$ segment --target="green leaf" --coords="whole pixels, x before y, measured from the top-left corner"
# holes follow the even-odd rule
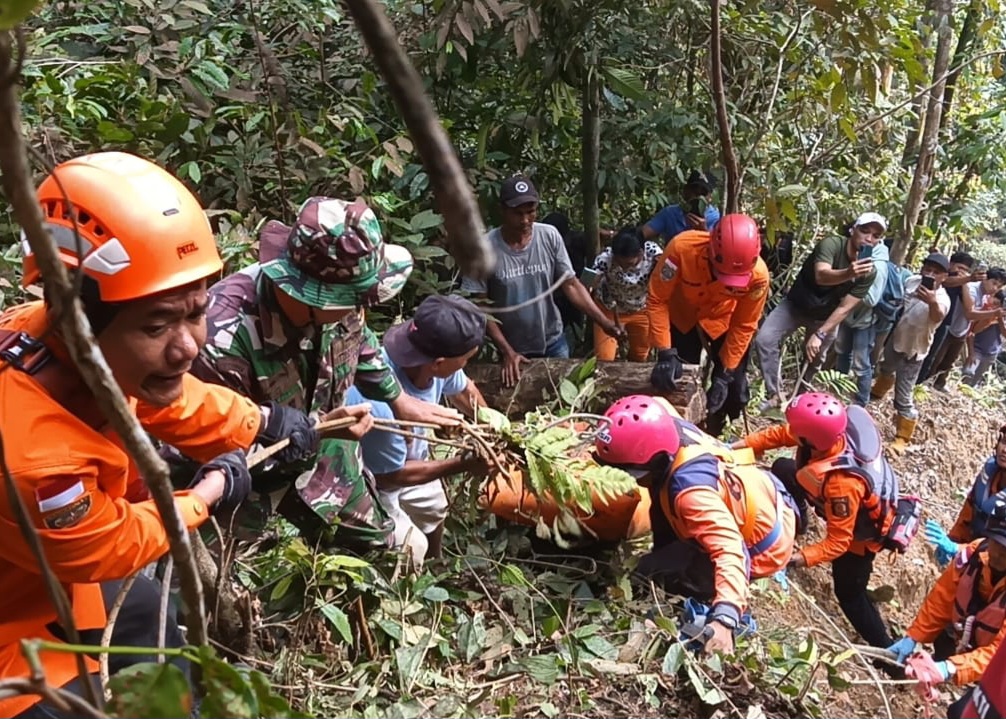
[[[353,640],[351,629],[348,616],[342,609],[330,603],[319,603],[318,608],[332,626],[336,630],[347,644],[351,644]]]
[[[790,184],[782,187],[775,191],[775,196],[780,198],[797,196],[805,194],[808,190],[806,186],[799,184]]]
[[[190,68],[190,72],[202,81],[208,89],[214,90],[228,90],[230,82],[227,75],[222,68],[215,63],[205,59]]]
[[[520,568],[511,564],[505,564],[500,570],[499,580],[502,585],[524,587],[529,586],[528,581]]]
[[[687,673],[692,684],[701,701],[707,704],[714,705],[718,705],[726,700],[726,696],[716,686],[709,683],[702,677],[699,674],[690,663],[687,667]]]
[[[685,652],[684,647],[680,642],[676,642],[669,647],[662,664],[662,673],[670,675],[675,675],[685,663]]]
[[[134,138],[134,133],[128,129],[120,126],[108,120],[102,120],[97,123],[96,129],[103,140],[115,143],[123,143],[132,141]]]
[[[484,648],[487,636],[484,613],[477,611],[472,619],[465,615],[460,618],[457,634],[461,654],[465,661],[470,663]]]
[[[851,683],[842,677],[834,667],[829,665],[827,668],[827,680],[830,688],[840,691],[846,689],[851,686]]]
[[[493,431],[499,433],[508,432],[511,428],[511,423],[508,417],[504,414],[496,410],[486,407],[479,406],[478,411],[478,422],[488,424]]]
[[[443,222],[442,216],[428,209],[416,215],[412,219],[410,223],[412,230],[416,232],[441,226]]]
[[[530,677],[542,684],[549,685],[553,684],[558,678],[559,674],[559,657],[554,654],[548,654],[521,658],[516,663],[525,670]]]
[[[571,405],[575,404],[579,393],[579,387],[571,381],[567,379],[563,379],[559,387],[559,393],[561,398],[566,404]]]
[[[449,598],[449,594],[447,590],[438,586],[429,586],[423,593],[423,598],[432,602],[446,602]]]
[[[140,663],[124,668],[109,679],[109,686],[112,696],[107,708],[113,714],[124,717],[172,718],[189,716],[192,708],[192,694],[187,680],[181,669],[174,664]]]
[[[270,601],[275,602],[285,596],[289,590],[294,578],[292,573],[281,578],[274,586],[270,594]]]
[[[409,693],[416,679],[421,666],[425,652],[425,647],[421,645],[416,646],[400,647],[395,650],[395,662],[398,673],[400,689],[405,693]]]
[[[625,98],[638,101],[646,98],[646,90],[642,81],[636,74],[629,70],[617,67],[604,67],[602,73],[612,91]]]
[[[200,650],[201,656],[200,664],[206,693],[200,706],[201,713],[212,717],[235,717],[251,719],[260,716],[256,693],[239,671],[225,661],[216,657],[212,649],[204,648]]]

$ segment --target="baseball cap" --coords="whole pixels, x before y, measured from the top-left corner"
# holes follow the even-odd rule
[[[276,283],[282,291],[305,305],[324,310],[350,309],[369,306],[390,300],[402,290],[413,268],[413,257],[405,247],[384,242],[379,223],[373,211],[361,199],[352,202],[326,197],[313,197],[304,202],[281,250],[272,246],[268,254],[274,257],[262,264],[262,272]],[[274,238],[284,226],[277,224],[268,228]],[[260,252],[265,260],[265,246]]]
[[[858,227],[872,223],[877,224],[886,232],[888,226],[885,218],[878,213],[870,211],[862,214],[856,219],[854,227]]]
[[[923,262],[923,264],[931,264],[940,267],[944,272],[948,272],[950,264],[949,259],[944,254],[937,252],[933,252],[928,255]]]
[[[1006,546],[1006,501],[997,497],[990,511],[986,524],[985,531],[988,538],[996,541]]]
[[[521,175],[516,175],[504,181],[501,187],[500,198],[501,202],[508,207],[513,208],[526,204],[539,202],[539,196],[532,182],[527,178]]]
[[[431,295],[422,301],[411,320],[388,329],[384,337],[383,344],[391,360],[397,365],[404,367],[418,367],[432,362],[439,358],[461,357],[482,344],[485,336],[486,316],[471,302],[458,296]]]
[[[711,194],[711,184],[708,178],[699,170],[692,170],[689,175],[684,186],[692,188],[704,196]]]

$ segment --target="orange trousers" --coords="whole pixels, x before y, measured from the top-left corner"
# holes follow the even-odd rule
[[[649,337],[649,325],[646,310],[634,313],[619,315],[619,321],[625,327],[628,337],[628,360],[635,362],[643,362],[647,360],[650,348]],[[606,333],[595,323],[594,328],[594,351],[598,361],[612,361],[616,358],[618,347],[618,341]],[[599,305],[602,312],[610,319],[614,319],[614,313]]]

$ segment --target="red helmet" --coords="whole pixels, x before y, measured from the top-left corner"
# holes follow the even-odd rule
[[[663,398],[641,395],[633,395],[618,400],[604,414],[612,423],[599,432],[595,441],[597,459],[605,464],[620,465],[645,465],[660,453],[665,452],[672,456],[679,450],[680,440],[674,419],[679,416],[676,410]]]
[[[727,287],[734,288],[745,288],[749,285],[753,271],[761,251],[761,239],[756,223],[749,216],[741,214],[728,214],[722,218],[710,234],[710,257],[718,281]]]
[[[847,428],[847,411],[845,405],[831,394],[812,392],[799,395],[792,400],[786,409],[786,418],[792,432],[798,438],[818,450],[826,450],[833,446]]]

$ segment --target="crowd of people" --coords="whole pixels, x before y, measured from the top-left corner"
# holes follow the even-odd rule
[[[863,406],[894,388],[898,436],[886,449],[897,452],[909,444],[917,417],[913,388],[931,378],[938,389],[966,347],[965,381],[976,385],[995,362],[1004,332],[1003,269],[986,269],[966,253],[928,253],[915,273],[890,263],[883,241],[888,222],[876,212],[864,212],[840,235],[816,243],[781,301],[764,316],[772,287],[762,234],[748,215],[718,213],[708,183],[698,172],[687,178],[681,200],[642,225],[611,232],[609,245],[578,276],[559,228],[536,221],[540,197],[529,177],[511,176],[500,188],[501,225],[488,233],[498,261],[488,278],[464,277],[459,294],[428,296],[407,319],[378,336],[367,324],[367,309],[396,297],[411,274],[409,250],[387,242],[375,213],[362,200],[310,197],[290,227],[273,220],[261,230],[258,262],[216,282],[223,265],[199,200],[165,169],[133,155],[106,151],[60,164],[38,189],[38,200],[63,264],[80,273],[80,302],[115,379],[139,421],[173,466],[178,511],[189,530],[216,516],[235,532],[259,533],[269,518],[280,514],[315,545],[335,551],[401,550],[417,570],[440,554],[448,503],[442,479],[462,473],[484,478],[490,470],[478,456],[433,457],[423,436],[374,431],[379,423],[405,421],[449,429],[486,402],[464,367],[490,341],[506,384],[517,383],[529,358],[570,356],[559,298],[592,321],[597,357],[652,361],[653,395],[624,397],[609,408],[595,440],[595,459],[630,472],[647,492],[654,548],[640,559],[638,571],[691,600],[700,649],[729,651],[750,622],[748,582],[763,576],[785,580],[787,569],[830,564],[839,607],[865,642],[889,651],[888,672],[912,675],[926,686],[975,683],[1003,639],[1006,610],[1006,425],[949,534],[930,521],[925,532],[945,570],[905,635],[896,639],[867,591],[877,553],[905,551],[922,512],[885,459],[883,437]],[[166,553],[168,536],[141,477],[71,362],[48,296],[0,315],[0,396],[6,465],[53,574],[68,591],[81,643],[97,644],[121,582]],[[0,550],[0,679],[30,675],[20,639],[67,640],[28,539],[19,531],[17,502],[4,492],[0,506],[7,539]],[[748,379],[756,357],[772,404],[780,401],[780,346],[799,329],[805,330],[806,382],[834,343],[836,366],[855,375],[857,391],[847,400],[800,389],[784,407],[786,422],[724,443],[718,435],[750,402]],[[141,573],[120,607],[113,645],[156,647],[160,596],[155,580]],[[664,397],[704,354],[711,365],[703,423],[687,422]],[[83,693],[73,654],[49,651],[42,656],[48,683]],[[37,695],[0,697],[0,713],[14,718],[65,716]],[[284,441],[288,445],[262,465],[248,467],[249,452]],[[26,246],[24,283],[46,282],[37,258]],[[112,673],[150,656],[116,653],[109,662]],[[821,540],[798,547],[816,515],[824,522]],[[793,448],[768,469],[758,462],[765,451]],[[164,639],[181,647],[183,635],[171,617]]]

